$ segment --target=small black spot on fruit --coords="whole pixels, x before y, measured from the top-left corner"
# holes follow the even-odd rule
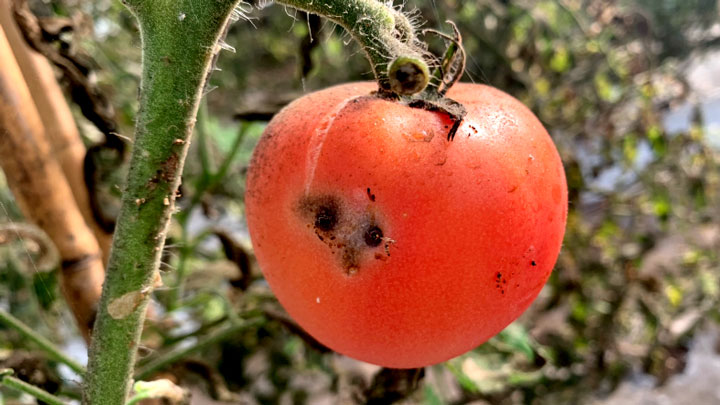
[[[367,245],[371,247],[375,247],[379,246],[382,242],[383,234],[382,230],[376,225],[372,225],[365,231],[364,236],[364,240]]]
[[[370,201],[375,202],[376,198],[374,194],[371,193],[371,189],[369,188],[368,187],[366,191],[368,196],[368,199],[369,197]]]
[[[531,261],[531,265],[534,266],[536,266],[537,265],[535,261],[533,261],[535,260]]]

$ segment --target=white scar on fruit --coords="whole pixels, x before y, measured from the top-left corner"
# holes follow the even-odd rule
[[[307,149],[306,160],[305,195],[309,195],[311,186],[313,182],[317,165],[328,134],[333,125],[336,118],[343,109],[352,101],[360,98],[363,96],[355,96],[346,99],[337,105],[330,114],[323,118],[323,119],[314,130],[310,138]]]

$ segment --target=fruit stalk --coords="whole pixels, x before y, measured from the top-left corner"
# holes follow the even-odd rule
[[[407,71],[413,72],[423,77],[411,79],[426,83],[429,78],[428,68],[423,56],[426,52],[424,46],[416,39],[413,27],[405,15],[380,1],[374,0],[276,0],[277,3],[285,5],[325,17],[344,27],[362,47],[370,62],[381,91],[389,94],[398,93],[398,89],[392,83],[391,71],[402,68],[389,69],[392,63],[400,58]],[[413,88],[401,95],[412,95],[424,89],[425,85]]]
[[[89,354],[88,372],[83,395],[83,404],[124,405],[128,397],[133,367],[149,297],[159,278],[158,266],[169,220],[174,210],[174,202],[200,100],[212,60],[218,49],[218,41],[238,0],[178,0],[172,1],[126,0],[125,4],[137,18],[142,38],[143,66],[140,93],[140,107],[137,117],[135,136],[127,182],[116,230]]]

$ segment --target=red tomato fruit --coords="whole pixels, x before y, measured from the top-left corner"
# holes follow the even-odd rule
[[[254,153],[249,171],[246,198],[247,220],[257,259],[272,290],[291,316],[309,333],[333,350],[357,359],[387,367],[410,368],[438,363],[464,353],[489,339],[518,317],[538,295],[557,260],[564,232],[567,212],[567,188],[562,164],[553,142],[537,118],[516,99],[496,89],[482,85],[456,84],[447,95],[465,105],[468,113],[453,141],[446,140],[452,123],[445,113],[426,111],[372,96],[373,83],[356,83],[334,87],[302,97],[281,111],[269,124]]]

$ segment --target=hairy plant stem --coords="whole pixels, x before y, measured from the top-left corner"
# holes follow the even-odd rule
[[[69,357],[50,341],[29,327],[6,311],[0,309],[0,323],[4,324],[18,332],[26,339],[33,342],[50,356],[54,360],[66,365],[81,376],[85,375],[86,370],[83,366]]]
[[[393,93],[388,75],[389,71],[389,66],[397,57],[403,57],[410,61],[422,71],[428,70],[423,54],[425,50],[415,39],[411,24],[403,14],[394,10],[383,2],[376,0],[275,0],[281,4],[326,17],[346,29],[361,46],[365,52],[372,66],[373,72],[382,92]]]
[[[219,37],[227,24],[237,0],[177,0],[169,1],[147,0],[126,0],[125,4],[137,17],[142,38],[143,70],[140,94],[140,104],[128,177],[116,230],[89,354],[88,372],[83,395],[83,404],[123,405],[127,400],[131,386],[132,372],[149,296],[159,277],[158,266],[168,223],[174,209],[174,202],[199,103]]]
[[[30,384],[12,376],[13,372],[11,369],[2,369],[0,372],[0,384],[27,394],[49,405],[65,405],[64,401],[57,397],[40,388]]]

